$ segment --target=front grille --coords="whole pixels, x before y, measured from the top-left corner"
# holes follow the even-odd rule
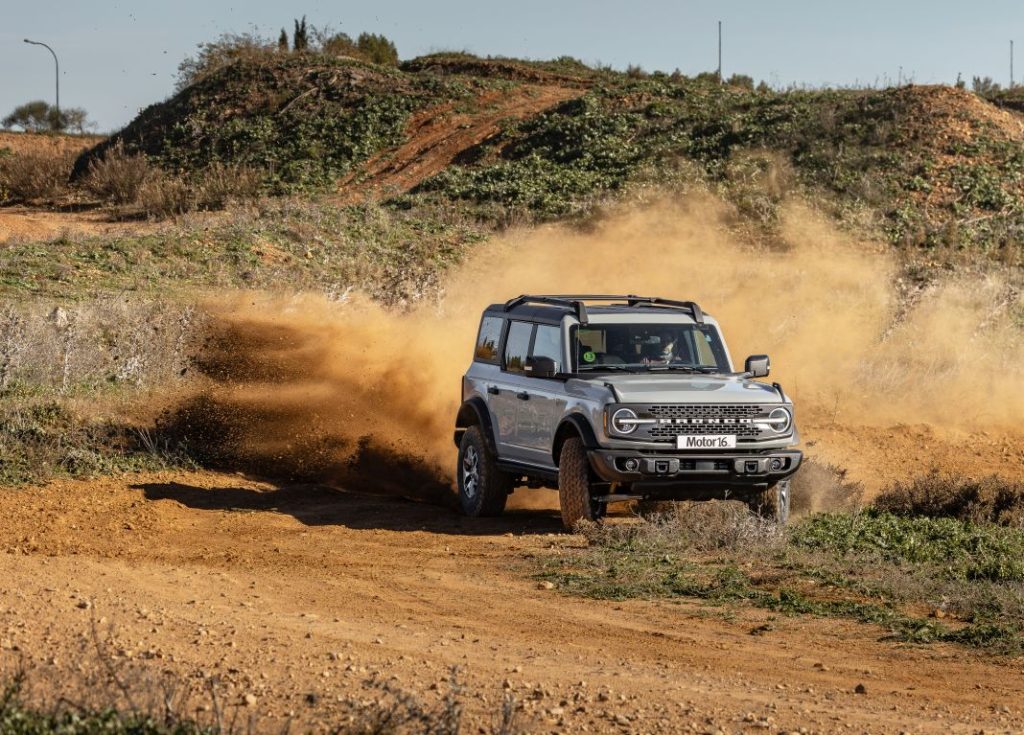
[[[750,421],[766,414],[766,408],[758,404],[702,404],[696,405],[674,404],[670,405],[652,405],[638,412],[645,418],[651,417],[660,420],[656,425],[644,424],[639,427],[637,438],[646,438],[652,441],[673,442],[678,435],[709,435],[734,434],[739,438],[758,439],[764,433]]]

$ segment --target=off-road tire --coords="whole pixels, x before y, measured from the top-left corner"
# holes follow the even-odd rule
[[[459,498],[462,511],[469,517],[490,517],[502,515],[509,495],[513,489],[513,476],[498,469],[494,453],[489,446],[479,425],[474,425],[467,428],[462,436],[458,453],[457,480]]]
[[[752,511],[760,517],[774,522],[779,525],[785,525],[789,520],[791,500],[790,479],[784,479],[762,491],[751,494],[747,500],[748,505]]]
[[[606,504],[593,501],[591,493],[591,468],[583,442],[579,437],[569,437],[562,446],[559,459],[558,488],[562,520],[566,530],[572,530],[579,521],[584,520],[593,521],[598,520],[605,514]]]

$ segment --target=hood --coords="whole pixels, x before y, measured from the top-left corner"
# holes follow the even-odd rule
[[[702,403],[781,403],[785,402],[773,386],[751,380],[724,376],[649,374],[630,375],[604,375],[599,378],[588,378],[586,382],[598,385],[613,386],[621,403],[683,403],[687,404]]]

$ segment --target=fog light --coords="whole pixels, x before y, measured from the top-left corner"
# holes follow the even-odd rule
[[[779,458],[772,458],[770,464],[770,468],[774,471],[778,471],[783,469],[784,463],[783,459]]]
[[[623,465],[625,470],[629,472],[636,472],[639,468],[639,460],[634,458],[629,458],[624,461]]]

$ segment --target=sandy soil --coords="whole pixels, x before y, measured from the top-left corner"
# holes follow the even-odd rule
[[[441,695],[451,666],[458,666],[468,687],[467,717],[471,725],[488,724],[507,690],[527,706],[525,716],[536,732],[927,732],[944,733],[1007,732],[1024,730],[1024,681],[1020,661],[991,659],[951,645],[906,646],[885,640],[882,629],[841,621],[781,617],[766,636],[750,632],[768,620],[767,613],[714,611],[691,604],[588,601],[541,588],[531,577],[531,558],[580,543],[580,538],[560,533],[558,519],[550,511],[516,511],[499,520],[468,520],[442,508],[312,486],[275,486],[237,476],[201,472],[137,476],[0,492],[0,656],[30,663],[37,679],[71,685],[98,665],[88,642],[94,625],[109,642],[114,664],[172,671],[198,693],[214,677],[223,703],[244,715],[259,711],[263,725],[276,727],[289,715],[312,727],[333,721],[340,697],[371,698],[363,683],[375,673],[430,700]]]

